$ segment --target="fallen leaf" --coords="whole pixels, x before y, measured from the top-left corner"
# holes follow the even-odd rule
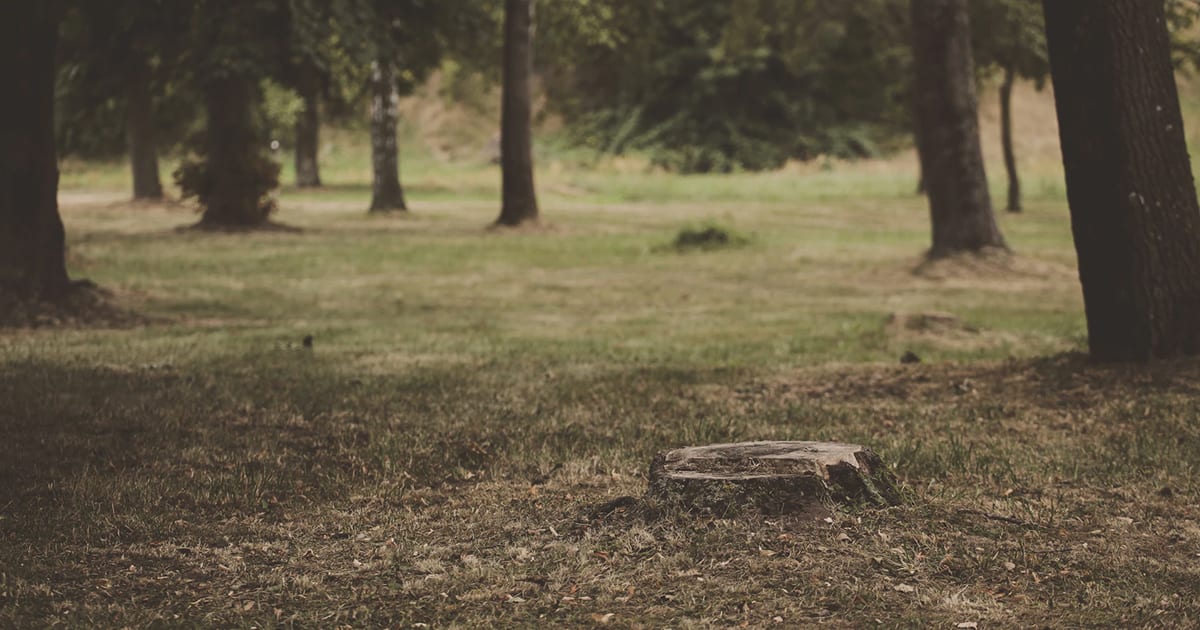
[[[893,587],[895,591],[906,593],[912,593],[916,590],[913,586],[905,584],[898,584]]]
[[[961,622],[963,623],[958,623],[956,627],[960,629],[967,630],[972,630],[978,628],[978,622]]]
[[[598,614],[600,613],[592,613],[592,619],[597,622],[603,624],[607,624],[612,620],[615,615],[614,613]]]

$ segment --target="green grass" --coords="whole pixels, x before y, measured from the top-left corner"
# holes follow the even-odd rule
[[[335,136],[324,191],[282,191],[279,219],[303,231],[220,235],[175,230],[196,219],[188,207],[128,205],[119,165],[67,165],[62,198],[72,276],[90,278],[151,323],[122,327],[72,327],[0,331],[0,626],[433,627],[725,627],[738,625],[935,627],[1193,627],[1200,622],[1199,362],[1187,361],[1142,368],[1093,367],[1082,359],[1085,331],[1065,203],[1050,183],[1022,215],[999,217],[1016,257],[952,260],[915,272],[928,241],[927,213],[904,160],[769,174],[679,178],[613,160],[590,168],[548,164],[540,176],[545,226],[532,230],[488,231],[496,213],[494,168],[466,163],[446,166],[414,149],[405,164],[414,210],[409,216],[368,217],[359,149]],[[641,495],[652,454],[672,446],[756,439],[831,439],[868,443],[895,469],[906,502],[883,511],[832,505],[822,518],[653,514],[637,508],[594,517],[593,508],[622,495]],[[718,224],[748,238],[741,247],[680,253],[666,246],[687,226]],[[943,313],[938,326],[913,325],[925,313]],[[909,349],[925,363],[898,365]]]

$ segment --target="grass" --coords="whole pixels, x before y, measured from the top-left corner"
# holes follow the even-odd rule
[[[280,219],[303,231],[228,235],[176,231],[196,218],[187,207],[128,205],[116,166],[71,165],[61,197],[74,276],[91,278],[151,322],[120,328],[57,328],[0,333],[0,626],[434,627],[535,626],[695,627],[766,626],[1193,627],[1200,623],[1199,361],[1134,368],[1093,366],[1081,358],[1085,329],[1064,201],[1053,194],[1033,195],[1024,215],[1000,217],[1017,257],[964,259],[915,270],[928,240],[926,211],[904,161],[754,175],[684,178],[623,172],[616,161],[585,170],[565,165],[541,177],[546,227],[538,231],[489,232],[496,172],[482,165],[445,165],[410,151],[411,216],[370,217],[349,158],[332,160],[327,191],[282,191]],[[906,496],[902,506],[881,510],[832,505],[823,517],[655,515],[633,508],[598,515],[596,506],[643,491],[652,454],[672,446],[752,439],[834,439],[868,443],[892,465]],[[716,225],[753,237],[741,247],[679,253],[662,248],[689,226]],[[925,362],[900,366],[898,357],[911,349]]]

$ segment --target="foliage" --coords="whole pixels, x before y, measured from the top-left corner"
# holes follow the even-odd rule
[[[162,145],[176,145],[188,135],[199,115],[195,94],[183,79],[186,74],[179,65],[180,43],[179,35],[185,27],[183,13],[174,10],[170,0],[71,0],[60,30],[58,70],[56,81],[56,139],[59,152],[64,155],[109,156],[125,151],[125,97],[128,81],[146,80],[155,99],[157,137]]]
[[[206,221],[210,215],[233,217],[225,223],[232,224],[256,225],[265,221],[278,208],[270,193],[279,186],[280,165],[268,155],[261,137],[253,136],[245,140],[243,150],[229,152],[220,159],[213,160],[207,145],[202,139],[194,141],[192,151],[181,163],[173,175],[184,199],[195,198],[203,209],[217,214],[206,214]]]
[[[273,144],[277,140],[283,147],[290,147],[296,122],[304,111],[304,101],[293,91],[272,80],[264,80],[260,85],[262,97],[260,112],[264,131],[263,139]]]
[[[1176,66],[1185,71],[1193,72],[1200,69],[1200,34],[1197,29],[1200,25],[1200,0],[1167,0],[1166,7],[1168,26],[1172,35],[1172,43],[1173,55]]]
[[[1045,36],[1045,28],[1041,4],[1024,0],[972,0],[970,4],[973,48],[977,70],[982,72],[992,68],[1011,69],[1017,76],[1034,81],[1040,88],[1049,77],[1049,59]]]
[[[971,0],[972,37],[977,68],[983,72],[992,67],[1013,69],[1018,76],[1036,82],[1040,88],[1049,77],[1049,60],[1045,37],[1045,27],[1041,3],[1023,0]],[[1196,28],[1200,20],[1200,0],[1166,0],[1166,8],[1175,64],[1181,71],[1193,71],[1200,66],[1200,41]]]
[[[688,172],[774,169],[790,158],[809,159],[817,155],[862,156],[878,153],[879,145],[908,127],[905,110],[908,63],[906,13],[898,0],[840,3],[786,0],[739,0],[729,3],[697,3],[684,0],[661,0],[639,3],[593,0],[575,32],[550,39],[551,51],[539,57],[551,99],[575,123],[580,140],[605,152],[648,151],[661,166]]]

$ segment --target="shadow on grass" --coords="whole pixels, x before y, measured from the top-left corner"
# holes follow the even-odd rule
[[[416,369],[391,377],[357,378],[302,350],[280,350],[195,366],[90,366],[32,361],[0,365],[0,428],[7,437],[0,448],[0,504],[9,516],[0,528],[34,539],[77,529],[148,536],[172,519],[218,519],[233,514],[278,514],[314,502],[342,500],[367,488],[378,500],[406,506],[416,490],[427,497],[488,479],[537,479],[571,461],[592,461],[591,466],[642,468],[656,450],[684,445],[762,439],[847,440],[872,445],[913,485],[935,478],[951,485],[1044,488],[1053,479],[1103,478],[1112,483],[1136,481],[1165,461],[1200,462],[1200,443],[1192,420],[1200,410],[1200,362],[1194,360],[1140,367],[1093,366],[1077,355],[973,365],[871,366],[804,372],[789,380],[764,382],[745,370],[627,370],[587,376],[548,377],[535,365]],[[1178,464],[1166,473],[1178,486],[1188,470]]]

